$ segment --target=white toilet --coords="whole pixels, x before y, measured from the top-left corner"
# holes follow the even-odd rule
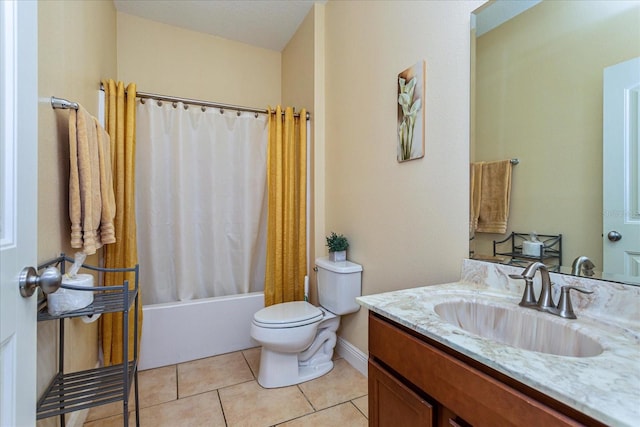
[[[269,388],[282,387],[301,383],[321,376],[329,372],[333,367],[332,355],[336,342],[336,334],[340,321],[340,316],[358,311],[359,307],[355,300],[361,293],[361,282],[362,266],[349,261],[333,262],[324,257],[316,259],[318,290],[318,297],[321,307],[316,307],[307,302],[300,301],[277,304],[262,309],[255,313],[251,327],[251,337],[262,345],[258,382],[262,387]]]

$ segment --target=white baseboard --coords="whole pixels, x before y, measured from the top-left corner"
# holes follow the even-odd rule
[[[338,336],[336,346],[336,352],[364,376],[368,378],[368,370],[367,366],[368,359],[368,355],[364,353],[358,348],[342,338]]]

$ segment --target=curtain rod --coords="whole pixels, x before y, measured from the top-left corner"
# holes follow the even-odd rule
[[[135,95],[139,98],[152,99],[171,102],[180,102],[187,104],[196,105],[206,107],[226,109],[237,111],[258,113],[265,114],[269,113],[267,109],[260,109],[235,105],[219,103],[189,98],[185,98],[151,93],[139,91],[137,91]],[[306,120],[310,120],[310,113],[306,112]],[[294,116],[299,117],[300,113],[294,113]],[[102,84],[100,86],[101,90],[105,90]]]
[[[258,113],[267,114],[269,111],[265,109],[260,109],[235,105],[214,102],[188,98],[177,97],[150,93],[137,91],[136,96],[140,98],[152,99],[156,100],[172,102],[181,102],[185,104],[197,105],[199,106],[232,110],[237,111]],[[307,112],[306,116],[306,120],[310,120],[310,113]],[[294,116],[299,117],[300,113],[294,113]]]

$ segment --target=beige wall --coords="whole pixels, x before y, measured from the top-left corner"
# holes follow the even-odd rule
[[[326,5],[326,113],[325,230],[346,234],[350,241],[348,258],[363,265],[363,295],[451,281],[459,278],[462,259],[466,257],[468,245],[468,201],[470,12],[483,2],[411,1],[342,2],[330,0]],[[396,159],[397,74],[420,60],[426,60],[426,145],[424,158],[400,164]],[[340,335],[363,351],[367,351],[367,310],[361,309],[357,314],[344,316]]]
[[[313,173],[313,226],[312,260],[326,254],[326,235],[329,234],[325,231],[326,215],[325,205],[326,201],[326,182],[325,178],[326,162],[326,137],[326,99],[324,95],[326,90],[326,57],[325,53],[326,43],[326,8],[324,4],[315,4],[314,9],[315,18],[314,39],[315,64],[314,71],[314,107],[312,119],[313,133],[313,161],[312,165]],[[316,285],[312,290],[317,293],[317,276],[312,272],[310,276],[310,282]]]
[[[298,110],[303,107],[310,111],[313,109],[314,94],[313,88],[315,59],[314,50],[315,10],[312,8],[282,52],[281,56],[282,70],[281,76],[282,100],[282,105],[295,106]]]
[[[49,98],[53,95],[79,102],[93,115],[97,115],[99,79],[116,76],[116,13],[112,1],[73,2],[67,1],[45,1],[38,3],[38,90],[40,98],[38,128],[39,139],[38,198],[38,261],[42,262],[55,257],[62,251],[72,256],[74,252],[69,245],[70,225],[68,217],[68,171],[69,167],[67,111],[51,109]],[[65,369],[76,370],[94,368],[97,362],[97,323],[86,325],[78,319],[65,322]],[[38,322],[38,395],[42,394],[49,381],[57,370],[57,321]],[[56,425],[56,418],[50,418],[37,423],[41,425]],[[87,260],[96,264],[99,259],[95,256]]]
[[[602,79],[603,68],[640,55],[640,43],[630,40],[640,40],[638,20],[640,5],[605,2],[544,2],[477,39],[477,122],[475,160],[494,160],[516,157],[520,160],[513,173],[511,208],[508,233],[534,231],[544,234],[563,234],[563,265],[570,266],[573,259],[586,254],[601,268],[602,264]],[[502,240],[503,235],[477,233],[475,253],[492,254],[492,240]]]
[[[281,98],[281,53],[201,33],[187,30],[117,12],[117,44],[118,78],[123,81],[136,83],[139,91],[260,108],[279,103]]]

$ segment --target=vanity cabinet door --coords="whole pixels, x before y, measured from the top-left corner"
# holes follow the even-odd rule
[[[433,426],[434,414],[433,406],[398,380],[385,371],[382,367],[369,359],[368,369],[369,381],[369,426],[373,427],[424,426]]]

